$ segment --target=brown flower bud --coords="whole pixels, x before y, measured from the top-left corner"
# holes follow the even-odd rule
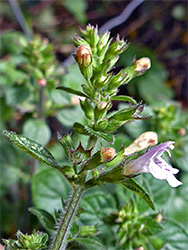
[[[38,84],[43,87],[47,86],[46,85],[46,80],[47,79],[43,78],[38,80]]]
[[[148,70],[151,66],[151,60],[149,58],[145,57],[142,58],[136,61],[136,69],[134,69],[138,72],[142,72],[142,71],[144,72]]]
[[[114,148],[110,147],[106,148],[102,151],[103,162],[105,163],[106,162],[112,161],[110,160],[114,159],[117,154],[116,155],[116,150]]]
[[[78,49],[76,55],[77,53],[77,57],[79,64],[86,66],[90,65],[92,61],[92,51],[90,47],[91,46],[89,46],[85,44],[81,45]]]

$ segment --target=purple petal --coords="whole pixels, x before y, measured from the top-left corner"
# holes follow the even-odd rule
[[[125,167],[124,172],[125,175],[128,175],[136,173],[145,173],[149,172],[156,178],[161,180],[166,179],[168,182],[172,187],[176,187],[182,184],[182,183],[175,178],[173,174],[177,174],[179,171],[178,169],[174,168],[167,163],[166,161],[161,158],[162,154],[167,151],[170,156],[171,156],[169,151],[168,148],[172,149],[173,151],[174,147],[174,142],[172,141],[168,141],[170,142],[166,142],[154,147],[149,151],[137,159],[131,162]]]

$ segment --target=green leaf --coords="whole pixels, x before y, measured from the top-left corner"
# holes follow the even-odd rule
[[[13,113],[13,108],[7,105],[5,101],[5,98],[0,98],[0,103],[1,111],[0,115],[1,121],[6,121],[4,122],[9,121],[12,119]]]
[[[96,131],[87,126],[83,126],[83,125],[79,123],[75,123],[74,125],[74,129],[79,133],[87,135],[92,135],[96,137],[99,137],[106,140],[107,141],[111,144],[113,144],[115,139],[115,137],[113,135],[102,132]]]
[[[85,129],[88,133],[97,137],[100,137],[104,139],[110,143],[111,144],[113,144],[115,139],[113,135],[102,132],[96,131],[86,126],[85,125]]]
[[[69,147],[70,148],[72,148],[72,139],[70,135],[68,134],[64,135],[63,137],[58,133],[57,132],[58,138],[58,139],[60,143],[64,149],[66,156],[69,157],[70,155]]]
[[[70,241],[75,241],[82,244],[88,248],[89,249],[102,250],[106,249],[105,248],[101,242],[97,237],[92,237],[88,238],[82,237],[76,237],[78,238],[74,238],[74,239]]]
[[[89,194],[84,197],[81,202],[81,207],[84,208],[85,211],[89,213],[89,218],[88,216],[87,223],[93,224],[91,223],[96,223],[96,219],[97,221],[100,217],[100,213],[101,214],[103,218],[104,214],[105,209],[107,211],[106,215],[108,215],[110,210],[111,212],[118,207],[115,206],[117,205],[114,196],[112,196],[112,194],[104,192],[94,192],[96,193]],[[95,216],[95,220],[93,221],[89,221],[92,220],[91,214]]]
[[[79,234],[79,236],[92,236],[96,235],[99,231],[97,230],[96,226],[91,226],[93,225],[89,226],[84,226],[80,229]]]
[[[54,213],[54,210],[62,209],[62,197],[64,201],[68,198],[69,194],[69,193],[72,189],[71,186],[65,178],[57,170],[47,167],[43,169],[39,172],[37,172],[34,176],[32,180],[32,189],[33,199],[35,207],[46,210],[46,211],[50,213]]]
[[[85,114],[88,119],[92,120],[94,117],[94,109],[92,105],[88,100],[89,99],[85,99],[85,101],[80,101],[80,103],[81,107]]]
[[[103,160],[101,151],[99,151],[95,153],[88,162],[88,163],[85,164],[83,168],[85,169],[83,170],[90,170],[96,168],[101,164],[103,163]]]
[[[57,119],[64,125],[68,127],[72,127],[75,122],[82,122],[82,121],[84,118],[84,113],[79,105],[77,105],[77,106],[65,109],[61,109],[63,110],[57,112]]]
[[[48,150],[44,148],[38,143],[32,140],[31,140],[24,136],[15,134],[15,133],[4,130],[3,132],[5,136],[7,136],[11,141],[25,152],[41,162],[53,167],[59,169],[61,168],[56,161],[53,156]]]
[[[29,211],[33,214],[36,215],[39,220],[44,227],[45,229],[49,231],[49,233],[53,233],[55,229],[55,220],[53,216],[49,213],[43,209],[42,209],[31,207],[30,209],[29,207]]]
[[[139,185],[134,179],[130,178],[126,178],[126,180],[122,182],[121,181],[122,186],[138,194],[142,199],[146,201],[149,206],[154,210],[155,210],[155,207],[153,202],[150,196],[144,189],[144,188]]]
[[[30,119],[26,121],[23,126],[23,134],[28,138],[32,140],[36,141],[42,145],[45,146],[50,140],[51,136],[51,132],[47,124],[43,120],[39,119]]]
[[[85,13],[85,12],[87,8],[87,1],[85,0],[63,0],[62,2],[65,7],[70,11],[79,22],[86,22],[87,18],[86,14]]]
[[[51,90],[49,94],[50,94],[50,96],[54,103],[55,102],[57,104],[62,105],[60,106],[65,105],[69,105],[71,101],[70,94],[66,92],[62,91],[57,91],[57,89],[52,89],[54,90]]]
[[[78,234],[79,230],[79,226],[75,223],[72,224],[74,225],[72,225],[70,230],[71,236],[70,238],[72,238],[76,236]]]
[[[173,223],[167,219],[166,223],[164,223],[163,228],[164,226],[164,230],[157,236],[161,237],[159,238],[165,242],[165,245],[166,249],[173,250],[177,250],[188,249],[188,238],[187,233],[185,234],[180,227],[178,227]]]
[[[77,90],[75,90],[73,89],[68,87],[62,86],[60,86],[55,89],[58,89],[68,92],[68,93],[80,96],[88,98],[89,97],[82,92]]]
[[[89,135],[89,132],[86,131],[85,126],[77,122],[76,122],[73,127],[77,133],[84,134],[85,135]]]
[[[129,96],[125,96],[119,95],[120,96],[115,96],[110,99],[112,100],[116,100],[121,101],[130,102],[134,104],[137,104],[136,100],[135,100]]]
[[[6,92],[6,103],[11,106],[13,106],[21,103],[26,100],[29,96],[30,93],[28,88],[24,87],[16,87],[12,88],[9,88]]]
[[[163,228],[161,224],[160,226],[160,223],[156,221],[156,218],[152,218],[152,216],[148,215],[150,216],[145,217],[140,220],[141,223],[142,221],[142,225],[143,223],[145,228],[144,231],[144,235],[146,236],[150,236],[155,235],[161,232],[162,230],[163,232]]]
[[[134,112],[135,114],[136,108],[132,108],[134,109],[123,109],[117,112],[108,119],[114,119],[120,121],[125,121],[123,122],[129,121],[134,119],[133,116]]]

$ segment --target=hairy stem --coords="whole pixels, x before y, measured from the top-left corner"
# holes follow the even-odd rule
[[[66,210],[64,214],[61,222],[54,240],[51,248],[49,249],[54,250],[65,250],[67,245],[66,240],[69,235],[70,227],[72,223],[74,216],[75,218],[76,212],[80,202],[81,196],[84,190],[83,187],[76,187],[70,199]]]

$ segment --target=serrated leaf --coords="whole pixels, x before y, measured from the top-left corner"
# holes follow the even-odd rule
[[[30,209],[29,207],[29,211],[33,214],[36,215],[39,220],[44,227],[45,228],[50,232],[48,233],[53,233],[53,232],[55,229],[55,222],[56,224],[55,220],[52,215],[43,209],[42,209],[31,207]]]
[[[70,241],[75,241],[84,245],[90,249],[92,248],[96,250],[96,249],[99,250],[105,250],[105,248],[99,239],[95,237],[86,238],[84,237],[76,237],[78,238],[74,238],[74,239]]]
[[[68,93],[80,96],[88,98],[89,97],[82,92],[77,90],[75,90],[73,89],[68,87],[62,86],[60,86],[55,89],[58,89],[68,92]]]
[[[54,168],[60,169],[61,168],[53,156],[47,149],[43,148],[43,146],[36,142],[27,138],[27,137],[20,135],[15,134],[15,133],[4,130],[3,132],[5,136],[7,136],[11,141],[25,152],[27,153],[36,159]]]
[[[121,101],[130,102],[134,104],[137,104],[136,100],[135,100],[129,96],[126,96],[121,95],[112,97],[111,96],[111,100],[116,100]]]
[[[155,207],[153,202],[149,194],[145,191],[143,187],[138,184],[134,179],[130,178],[126,178],[126,180],[122,182],[121,181],[122,186],[136,193],[145,201],[146,201],[149,206],[154,210],[155,210]]]

